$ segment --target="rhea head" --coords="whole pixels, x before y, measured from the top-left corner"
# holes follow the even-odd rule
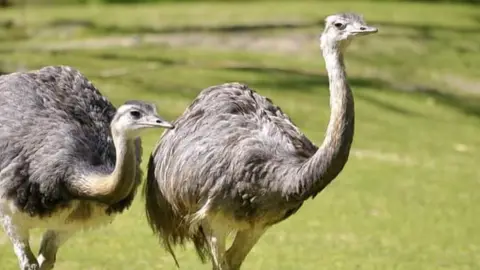
[[[158,115],[156,108],[154,104],[136,100],[130,100],[119,107],[111,123],[112,131],[118,134],[124,134],[131,138],[138,136],[141,131],[150,128],[163,128],[172,129],[175,127],[170,123]]]
[[[325,20],[325,27],[320,39],[321,48],[324,52],[330,49],[340,49],[341,52],[347,47],[352,39],[356,37],[375,33],[379,32],[377,28],[367,25],[360,14],[352,13],[338,13],[340,14],[330,15]]]

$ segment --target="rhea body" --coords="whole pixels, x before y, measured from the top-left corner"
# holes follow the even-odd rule
[[[319,40],[329,77],[331,115],[323,144],[318,148],[298,129],[286,114],[268,99],[242,84],[230,83],[210,87],[202,91],[196,99],[176,121],[174,130],[166,131],[159,141],[149,161],[147,180],[144,191],[147,216],[151,227],[174,258],[173,247],[192,241],[201,259],[211,258],[213,269],[230,270],[239,269],[247,255],[265,231],[270,227],[294,214],[302,205],[304,201],[317,195],[341,172],[347,162],[354,134],[354,99],[346,78],[343,53],[353,38],[377,32],[376,28],[367,25],[360,15],[353,13],[343,13],[328,16],[325,21],[325,28]],[[230,233],[235,235],[233,244],[227,249],[225,239]]]
[[[0,220],[11,241],[22,270],[53,269],[58,248],[77,231],[91,228],[110,223],[115,216],[130,206],[142,177],[140,166],[142,151],[139,131],[148,128],[174,128],[171,124],[158,116],[155,105],[140,101],[128,101],[117,109],[98,91],[91,82],[76,69],[66,66],[49,66],[36,71],[13,73],[0,77]],[[42,239],[38,259],[34,256],[29,246],[29,230],[35,228],[47,229]]]

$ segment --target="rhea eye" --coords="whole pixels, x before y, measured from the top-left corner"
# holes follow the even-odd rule
[[[343,28],[344,24],[339,22],[335,23],[334,22],[334,26],[339,29]]]
[[[140,118],[141,114],[139,111],[131,111],[130,114],[134,119],[136,119]]]

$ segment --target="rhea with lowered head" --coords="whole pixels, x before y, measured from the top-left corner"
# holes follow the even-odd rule
[[[140,101],[128,101],[117,109],[76,69],[65,66],[49,66],[36,71],[0,76],[0,221],[10,239],[22,270],[53,269],[58,248],[77,231],[110,223],[115,216],[130,206],[142,177],[140,166],[142,150],[139,131],[149,128],[174,128],[171,124],[158,116],[155,105]],[[41,242],[38,258],[32,253],[29,244],[29,231],[34,228],[46,229]]]
[[[147,180],[145,188],[146,212],[150,225],[174,259],[173,246],[192,241],[201,259],[210,258],[215,270],[237,270],[263,233],[270,227],[294,214],[308,198],[313,198],[327,186],[342,170],[348,159],[354,133],[354,99],[346,78],[343,53],[353,38],[378,32],[376,28],[367,25],[360,15],[351,12],[328,16],[325,21],[325,28],[319,40],[329,78],[331,114],[324,141],[318,149],[277,106],[245,85],[237,83],[229,83],[210,87],[202,91],[196,99],[175,122],[175,129],[164,133],[149,160]],[[226,238],[229,233],[236,234],[233,244],[227,249]]]

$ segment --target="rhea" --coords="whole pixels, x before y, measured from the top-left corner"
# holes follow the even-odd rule
[[[367,25],[360,15],[353,13],[344,13],[328,16],[325,21],[325,28],[319,41],[329,76],[331,114],[324,141],[319,149],[299,130],[285,113],[268,99],[243,84],[229,83],[205,88],[174,124],[176,129],[164,132],[149,160],[147,180],[144,192],[148,220],[151,227],[174,258],[173,247],[192,241],[203,262],[207,256],[212,260],[213,269],[228,270],[239,269],[247,255],[265,231],[273,225],[286,219],[298,210],[306,199],[316,197],[342,170],[347,162],[354,135],[354,102],[352,92],[347,82],[343,54],[351,40],[357,37],[377,32],[377,28]],[[227,250],[226,239],[230,233],[236,234],[232,244]]]
[[[57,251],[62,244],[77,231],[96,227],[111,222],[115,216],[130,206],[142,177],[140,166],[142,153],[140,131],[149,128],[174,128],[171,124],[158,116],[155,105],[140,101],[128,101],[117,109],[77,70],[67,66],[49,66],[36,71],[9,74],[0,77],[0,221],[10,239],[22,270],[53,269]],[[29,246],[29,229],[42,228],[46,230],[43,236],[37,261]]]

